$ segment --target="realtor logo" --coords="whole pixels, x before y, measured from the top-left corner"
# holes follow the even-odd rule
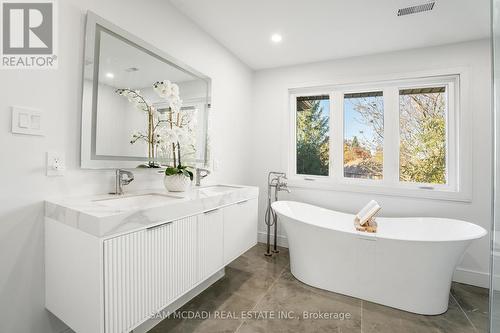
[[[2,12],[1,16],[2,20],[2,51],[1,68],[57,68],[56,44],[55,31],[56,25],[55,4],[53,0],[39,1],[21,2],[13,0],[3,0],[1,4]]]

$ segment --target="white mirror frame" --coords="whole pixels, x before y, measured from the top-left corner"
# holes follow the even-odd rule
[[[208,156],[208,114],[210,110],[211,96],[211,79],[203,74],[175,59],[159,49],[88,10],[86,20],[84,57],[82,73],[82,104],[81,127],[81,168],[90,169],[101,169],[134,168],[148,160],[148,157],[140,158],[121,156],[101,156],[96,154],[96,128],[98,76],[99,62],[99,47],[95,45],[100,42],[97,37],[96,32],[102,29],[117,35],[126,40],[132,47],[136,47],[174,67],[206,82],[207,86],[207,93],[206,97],[207,105],[204,116],[205,122],[202,124],[205,135],[205,142],[201,153],[201,157],[195,160],[187,160],[186,163],[206,164]],[[92,83],[92,87],[90,88],[84,84],[86,66],[91,66],[92,75],[91,79]],[[159,170],[154,168],[150,170]]]

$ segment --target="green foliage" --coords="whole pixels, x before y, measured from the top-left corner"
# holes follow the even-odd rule
[[[446,183],[446,134],[445,111],[445,99],[443,93],[431,93],[427,94],[402,95],[400,99],[400,131],[401,135],[400,142],[400,180],[421,183],[442,184]]]
[[[381,146],[376,150],[374,155],[365,144],[359,142],[359,141],[355,135],[352,140],[344,140],[344,176],[348,177],[368,179],[382,179],[383,157],[383,152]]]
[[[306,101],[297,101],[297,174],[320,175],[328,175],[329,165],[329,138],[328,134],[329,130],[328,117],[323,115],[319,100],[310,100]]]
[[[360,147],[360,146],[357,136],[354,136],[354,137],[351,144],[353,148],[354,147]]]
[[[400,181],[435,184],[446,184],[446,102],[444,93],[400,94],[400,176]],[[323,114],[319,99],[313,100],[297,101],[297,174],[328,175],[329,163],[329,118]],[[360,121],[364,124],[371,126],[375,135],[371,142],[357,137],[344,141],[344,169],[347,177],[378,179],[382,178],[384,129],[383,124],[383,104],[381,98],[379,102],[372,102],[360,99],[355,107],[360,115]]]
[[[194,173],[187,169],[191,167],[178,165],[177,167],[167,167],[165,170],[165,175],[170,176],[179,174],[183,174],[184,176],[189,177],[191,181],[192,181],[194,177]]]
[[[351,121],[353,122],[345,125],[358,127],[360,137],[354,136],[350,139],[344,139],[344,176],[347,177],[367,179],[382,179],[383,161],[384,123],[384,106],[382,93],[377,92],[375,95],[356,97],[346,97],[344,100],[344,106],[345,110],[354,111],[355,115]]]
[[[439,184],[446,184],[446,103],[444,93],[417,93],[400,95],[400,180],[409,182]],[[360,122],[371,127],[375,137],[373,144],[355,137],[350,141],[345,139],[344,146],[344,168],[346,175],[361,178],[373,178],[378,179],[382,177],[383,154],[382,148],[384,135],[383,120],[383,103],[370,103],[366,100],[360,99],[356,101],[355,109],[360,115]]]

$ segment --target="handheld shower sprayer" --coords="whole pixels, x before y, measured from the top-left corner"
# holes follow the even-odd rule
[[[274,187],[274,201],[278,201],[278,193],[281,191],[291,192],[288,188],[286,182],[287,178],[285,173],[281,172],[269,172],[268,177],[268,204],[265,215],[265,222],[267,226],[267,249],[265,255],[268,256],[272,256],[273,253],[279,253],[279,250],[277,248],[277,215],[273,210],[271,206],[273,200],[272,195],[272,190]],[[271,250],[270,238],[271,236],[271,229],[274,225],[274,244],[272,252]]]

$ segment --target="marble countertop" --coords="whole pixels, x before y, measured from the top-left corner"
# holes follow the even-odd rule
[[[150,227],[155,225],[189,216],[195,215],[200,213],[258,197],[259,191],[258,187],[235,185],[209,185],[201,187],[193,187],[190,191],[182,193],[167,192],[166,190],[159,189],[128,192],[121,196],[107,194],[73,198],[53,199],[45,201],[45,217],[55,220],[99,238],[109,238],[125,233]]]

